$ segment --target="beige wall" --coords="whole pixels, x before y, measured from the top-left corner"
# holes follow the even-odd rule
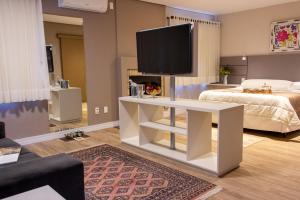
[[[16,103],[4,104],[0,104],[0,121],[5,122],[6,130],[6,137],[14,139],[18,139],[27,137],[37,135],[44,133],[48,133],[49,128],[48,119],[48,101],[36,101],[34,102]]]
[[[271,22],[276,21],[292,19],[300,19],[300,1],[299,2],[286,4],[270,7],[252,10],[236,13],[219,16],[219,19],[222,23],[221,46],[221,55],[224,56],[251,55],[269,54],[270,52],[269,48],[270,42],[270,29]]]
[[[60,34],[59,36],[60,40],[62,67],[62,73],[63,79],[68,80],[71,87],[77,87],[81,88],[81,92],[82,102],[86,102],[86,85],[85,60],[84,43],[83,38],[82,36],[68,35],[64,34]]]
[[[42,0],[44,13],[51,14],[84,18],[83,31],[85,47],[86,71],[88,108],[88,118],[89,124],[95,124],[118,120],[118,86],[120,86],[119,72],[116,62],[120,56],[136,56],[136,51],[135,32],[144,29],[165,26],[165,6],[134,0],[110,0],[115,3],[115,10],[110,10],[106,13],[99,13],[87,12],[69,9],[58,8],[57,1],[51,0]],[[0,121],[5,121],[7,125],[8,134],[14,138],[22,138],[34,135],[44,134],[48,132],[48,119],[47,100],[40,102],[33,102],[3,105],[0,105]],[[101,111],[104,106],[109,106],[109,114],[94,115],[94,106],[99,106]]]
[[[109,10],[105,13],[86,12],[77,10],[58,8],[57,1],[49,0],[42,0],[44,13],[83,18],[83,28],[85,49],[86,69],[87,90],[88,112],[88,121],[90,125],[113,121],[118,119],[117,110],[117,92],[116,87],[117,83],[116,78],[116,43],[115,10]],[[95,115],[94,108],[99,105],[101,111],[105,105],[109,107],[109,113],[105,114],[103,112],[99,115]]]
[[[135,0],[116,0],[116,7],[117,27],[118,53],[118,57],[125,56],[136,56],[136,32],[140,30],[161,27],[165,25],[165,6],[154,4],[144,2]]]
[[[121,71],[121,57],[136,57],[137,54],[136,49],[136,32],[140,30],[153,28],[165,26],[166,19],[165,18],[165,6],[154,4],[149,3],[136,0],[116,0],[116,13],[117,25],[116,23],[117,31],[117,58],[118,62],[117,65],[118,69],[117,73],[118,81],[118,96],[122,96],[122,84],[123,83],[129,80],[124,80],[124,76],[122,76]]]
[[[57,36],[58,33],[76,35],[83,35],[83,27],[81,26],[64,24],[48,22],[44,22],[44,26],[46,43],[48,45],[53,45],[53,51],[54,71],[54,78],[58,77],[57,76],[61,78],[62,77],[61,58],[60,48],[59,39]]]

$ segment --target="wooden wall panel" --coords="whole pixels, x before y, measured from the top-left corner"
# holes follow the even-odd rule
[[[232,72],[228,79],[228,83],[234,84],[235,83],[241,83],[241,78],[254,79],[277,79],[295,81],[300,81],[300,53],[292,53],[290,54],[278,54],[266,55],[248,56],[246,61],[242,60],[242,56],[226,57],[221,57],[221,66],[228,66]]]
[[[242,78],[247,78],[248,67],[248,63],[247,60],[243,60],[241,56],[237,56],[233,57],[222,57],[221,60],[221,66],[225,66],[229,68],[231,71],[231,73],[229,77],[228,78],[228,83],[233,84],[240,84]]]

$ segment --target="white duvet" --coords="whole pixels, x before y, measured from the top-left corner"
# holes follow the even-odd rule
[[[236,103],[244,105],[244,127],[247,128],[262,130],[266,130],[282,132],[288,132],[300,129],[300,122],[297,114],[290,102],[288,97],[271,95],[261,94],[257,94],[241,93],[241,89],[237,88],[226,90],[211,90],[202,92],[199,97],[199,101],[221,102]],[[275,123],[277,123],[277,128],[271,127]],[[259,124],[264,122],[270,124]]]

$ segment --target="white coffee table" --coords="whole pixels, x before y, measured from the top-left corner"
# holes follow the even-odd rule
[[[66,200],[53,189],[49,186],[47,186],[49,185],[38,188],[22,193],[16,195],[3,199],[4,200],[42,200]]]

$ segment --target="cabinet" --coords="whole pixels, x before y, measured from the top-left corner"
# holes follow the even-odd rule
[[[243,137],[243,114],[244,110],[242,105],[227,103],[216,103],[202,102],[195,100],[188,100],[182,99],[170,102],[169,98],[159,97],[161,98],[149,98],[119,97],[120,135],[122,142],[170,158],[195,166],[213,173],[220,176],[239,166],[239,164],[242,160],[242,155],[243,149],[242,145]],[[163,107],[173,107],[179,109],[185,109],[187,112],[187,128],[174,127],[156,122],[163,118]],[[172,150],[155,143],[163,138],[159,131],[168,131],[187,136],[187,148],[186,152]],[[219,122],[218,127],[217,152],[212,151],[212,113],[217,115]]]
[[[51,99],[52,105],[51,103],[52,114],[50,118],[57,121],[62,122],[69,122],[74,121],[81,120],[82,116],[82,108],[81,89],[79,88],[72,87],[67,89],[57,88],[52,88],[51,91]]]

